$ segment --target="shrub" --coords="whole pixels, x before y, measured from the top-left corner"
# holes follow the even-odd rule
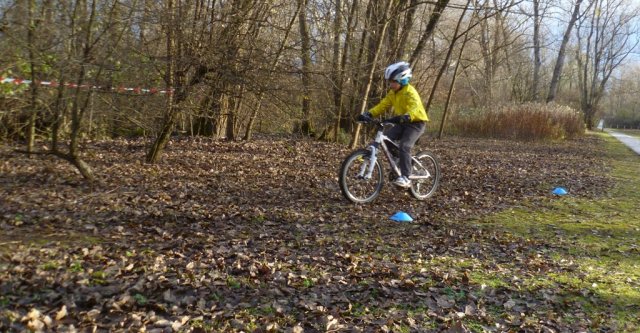
[[[470,136],[522,140],[569,139],[584,134],[585,128],[581,114],[570,107],[552,104],[527,103],[529,104],[510,105],[504,106],[495,110],[481,111],[457,115],[452,118],[450,127],[460,135]]]

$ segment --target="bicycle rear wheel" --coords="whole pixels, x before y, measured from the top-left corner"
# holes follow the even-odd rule
[[[345,198],[355,203],[368,203],[374,200],[379,194],[383,186],[383,170],[381,164],[376,160],[373,166],[373,170],[370,170],[371,166],[370,159],[371,152],[365,149],[361,149],[352,153],[343,161],[339,175],[339,183],[341,191]],[[366,175],[371,171],[371,177],[366,179]]]
[[[410,178],[412,182],[410,189],[410,192],[415,199],[424,200],[432,196],[438,188],[441,174],[440,173],[440,167],[437,158],[430,152],[423,151],[418,153],[413,157],[412,164],[412,175]]]

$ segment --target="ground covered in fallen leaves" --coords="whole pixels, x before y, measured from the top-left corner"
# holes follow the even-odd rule
[[[594,197],[606,192],[609,186],[605,157],[597,137],[587,137],[564,143],[524,143],[478,139],[423,140],[418,149],[430,149],[441,159],[442,183],[435,197],[421,202],[388,184],[374,204],[354,205],[342,198],[337,182],[338,166],[349,151],[342,145],[306,140],[263,138],[250,142],[225,142],[194,138],[173,138],[160,164],[152,165],[142,163],[149,142],[142,140],[122,140],[87,143],[86,159],[100,177],[94,185],[86,184],[66,162],[47,155],[28,158],[4,145],[0,150],[0,331],[49,331],[250,332],[390,331],[395,332],[569,331],[616,330],[607,318],[595,323],[571,300],[571,292],[551,285],[522,288],[517,277],[533,277],[575,270],[575,266],[546,254],[555,242],[523,239],[502,231],[474,227],[469,221],[495,211],[558,200],[550,193],[555,186],[565,187],[573,196]],[[482,275],[497,274],[512,279],[509,286],[480,283]],[[395,223],[388,218],[399,209],[414,217],[414,223]]]

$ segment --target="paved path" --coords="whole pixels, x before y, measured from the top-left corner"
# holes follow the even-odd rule
[[[631,136],[611,130],[607,129],[606,131],[611,135],[613,136],[637,153],[640,154],[640,138],[635,137]]]

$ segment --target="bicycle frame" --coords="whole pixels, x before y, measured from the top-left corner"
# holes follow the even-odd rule
[[[393,123],[385,122],[376,122],[377,130],[376,136],[372,143],[369,144],[367,148],[371,151],[371,157],[368,164],[363,164],[358,176],[367,179],[371,179],[377,159],[378,147],[381,147],[392,169],[398,177],[402,174],[398,165],[394,160],[388,146],[386,145],[394,145],[398,150],[400,149],[394,141],[384,134],[384,128],[388,125],[394,125]],[[409,176],[409,179],[426,179],[432,177],[428,170],[426,175],[413,175]],[[414,164],[415,163],[421,167],[423,167],[420,161],[413,156],[411,157]]]

